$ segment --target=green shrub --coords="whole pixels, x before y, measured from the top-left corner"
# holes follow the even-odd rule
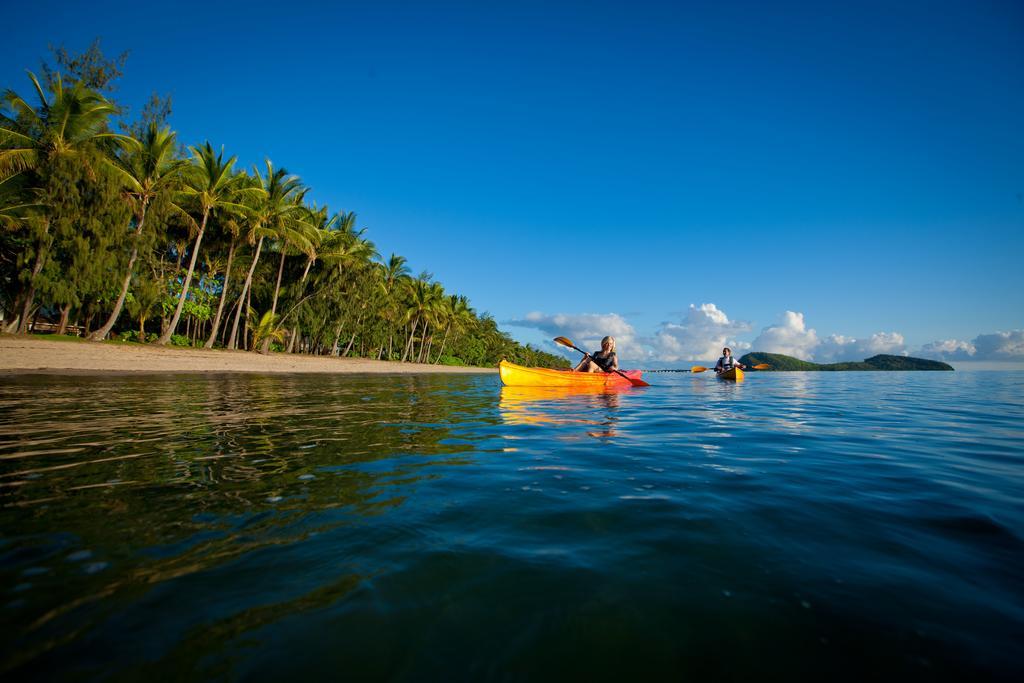
[[[118,338],[117,341],[125,343],[129,342],[138,343],[145,343],[155,341],[158,337],[157,333],[147,333],[145,339],[140,339],[139,331],[134,329],[123,332]]]
[[[176,334],[172,334],[170,340],[171,345],[176,346],[186,347],[190,347],[191,343],[189,339],[184,335]]]

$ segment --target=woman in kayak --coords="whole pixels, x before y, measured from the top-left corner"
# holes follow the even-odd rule
[[[723,350],[723,354],[718,361],[715,367],[715,372],[719,374],[737,367],[741,369],[741,370],[746,369],[746,366],[738,362],[732,357],[730,348],[726,347]]]
[[[601,350],[584,358],[573,370],[576,372],[611,372],[618,369],[617,357],[615,350],[615,342],[614,338],[610,336],[605,336],[601,342]]]

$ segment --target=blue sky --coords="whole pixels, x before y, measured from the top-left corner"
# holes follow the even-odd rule
[[[0,84],[27,91],[24,68],[36,68],[51,42],[79,51],[99,35],[108,54],[132,50],[117,98],[137,109],[153,90],[174,95],[173,125],[184,141],[222,144],[248,166],[266,157],[302,176],[318,202],[357,213],[382,252],[396,251],[497,318],[520,340],[542,341],[556,328],[591,340],[599,329],[615,329],[626,336],[624,354],[651,362],[697,355],[716,343],[769,344],[823,360],[873,349],[913,352],[940,340],[972,345],[979,335],[1011,334],[991,359],[1024,360],[1024,345],[1011,332],[1024,327],[1024,135],[1024,5],[1018,2],[904,3],[633,3],[388,3],[43,3],[7,8],[18,30],[0,44]],[[945,357],[982,358],[976,347],[946,345]]]

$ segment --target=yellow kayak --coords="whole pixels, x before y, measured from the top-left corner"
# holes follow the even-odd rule
[[[718,376],[721,379],[741,381],[744,379],[744,371],[738,367],[733,368],[719,373]]]
[[[505,361],[500,361],[499,368],[501,381],[506,386],[567,387],[588,387],[597,388],[608,387],[631,386],[630,381],[615,373],[590,373],[521,366]],[[639,380],[643,371],[634,370],[623,372],[628,377]]]

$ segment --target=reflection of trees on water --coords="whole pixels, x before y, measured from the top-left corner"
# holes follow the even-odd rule
[[[187,680],[196,678],[197,673],[201,672],[204,678],[225,678],[231,675],[231,660],[227,658],[211,659],[215,656],[221,654],[226,646],[242,635],[296,614],[326,607],[342,599],[359,587],[364,578],[357,575],[344,575],[336,581],[293,599],[246,609],[230,616],[208,623],[201,624],[190,630],[174,649],[156,665],[150,665],[137,672],[140,677],[148,673],[162,680]]]
[[[136,378],[114,380],[25,378],[6,386],[0,400],[0,520],[24,561],[0,565],[5,585],[24,583],[19,574],[35,563],[47,568],[1,618],[14,636],[4,647],[0,672],[25,664],[62,640],[49,632],[64,634],[86,630],[107,615],[95,605],[135,599],[154,585],[215,567],[262,548],[299,542],[311,533],[336,527],[401,506],[424,476],[436,476],[436,468],[472,462],[465,454],[479,447],[458,439],[452,424],[490,419],[482,412],[494,399],[470,390],[473,379],[399,376],[385,378],[276,376]],[[90,575],[62,558],[83,547],[110,567]]]

